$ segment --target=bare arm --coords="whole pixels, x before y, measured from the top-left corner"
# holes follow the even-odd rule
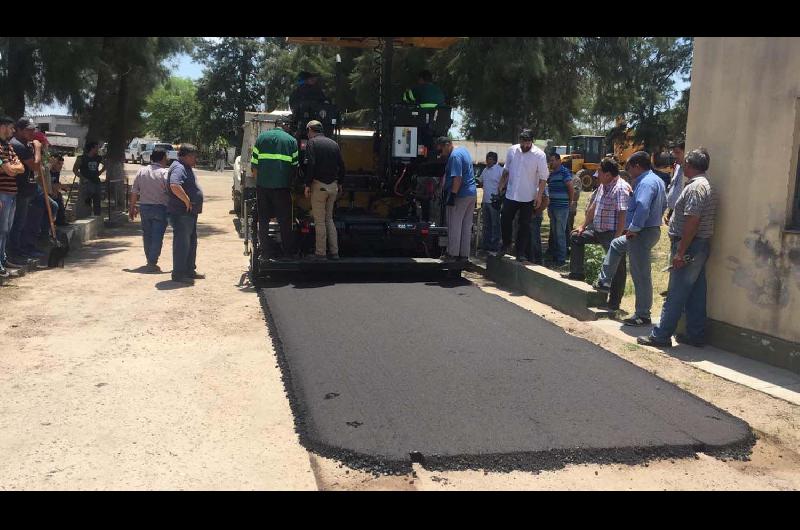
[[[462,176],[454,176],[453,179],[451,191],[452,195],[456,195],[460,189],[463,180]]]
[[[185,204],[187,213],[192,211],[192,207],[191,202],[188,196],[185,192],[181,185],[177,184],[170,184],[170,188],[175,195]]]
[[[685,253],[695,237],[699,228],[700,222],[700,216],[691,215],[687,215],[686,218],[681,239],[673,261],[673,266],[680,268],[685,264],[684,259]],[[674,261],[678,261],[682,264],[678,265]]]
[[[595,215],[596,206],[596,202],[593,201],[587,209],[585,213],[585,217],[584,221],[580,227],[579,226],[578,232],[581,233],[585,230],[588,225],[592,223]]]
[[[498,191],[501,196],[503,195],[506,189],[508,180],[509,174],[508,170],[504,168],[498,185]]]
[[[616,224],[617,228],[615,232],[615,238],[620,236],[624,233],[624,229],[627,211],[625,210],[621,210],[617,212],[617,222]]]

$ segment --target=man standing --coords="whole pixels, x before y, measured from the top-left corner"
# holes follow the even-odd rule
[[[556,267],[566,265],[566,256],[567,250],[566,235],[567,223],[571,204],[574,197],[574,189],[571,172],[561,162],[561,156],[554,151],[548,159],[550,172],[547,185],[550,201],[548,208],[548,213],[550,220],[550,231],[553,236],[552,240],[556,247],[549,250],[554,259]]]
[[[7,246],[7,250],[18,262],[40,258],[46,254],[37,249],[30,236],[31,232],[28,228],[29,211],[32,203],[37,194],[36,178],[38,174],[41,154],[33,144],[34,135],[36,131],[36,124],[27,118],[20,118],[16,124],[16,132],[10,143],[25,168],[24,172],[16,175],[17,187],[17,198],[15,214]],[[37,219],[36,228],[39,224]]]
[[[73,173],[80,177],[81,181],[81,186],[84,187],[86,193],[85,204],[93,206],[93,215],[97,216],[101,215],[101,183],[100,176],[106,169],[102,156],[99,155],[99,143],[95,141],[86,142],[84,149],[84,154],[78,157],[73,167]]]
[[[500,248],[500,212],[501,202],[498,189],[502,173],[502,167],[498,165],[498,154],[490,151],[486,156],[486,166],[481,174],[483,187],[483,194],[481,210],[483,222],[482,247],[485,251],[495,254]]]
[[[546,185],[544,188],[542,199],[539,207],[534,209],[531,220],[531,246],[533,257],[533,263],[537,265],[543,265],[543,255],[541,231],[541,227],[543,222],[544,212],[549,207],[549,193]]]
[[[203,193],[197,182],[193,169],[197,162],[197,148],[191,144],[181,144],[178,151],[178,159],[171,164],[168,171],[168,214],[170,223],[173,228],[173,263],[172,280],[178,282],[189,284],[194,284],[194,279],[202,279],[206,276],[196,272],[197,234],[197,225],[198,215],[202,213],[203,199]]]
[[[422,108],[434,108],[445,104],[445,99],[444,94],[440,88],[432,82],[432,76],[431,72],[427,70],[423,70],[418,75],[417,85],[413,88],[406,90],[403,95],[403,101],[407,103],[415,104]]]
[[[545,152],[533,145],[533,133],[528,129],[524,129],[519,136],[520,142],[508,149],[505,165],[499,188],[505,197],[501,213],[502,253],[506,253],[510,247],[512,234],[512,227],[515,217],[519,214],[516,244],[516,257],[518,261],[533,261],[530,236],[530,225],[533,210],[540,207],[543,192],[549,173]]]
[[[147,272],[162,272],[157,263],[162,249],[163,239],[168,224],[167,213],[168,196],[167,189],[167,166],[168,162],[166,150],[157,147],[151,154],[151,164],[139,170],[133,183],[130,195],[129,218],[135,220],[137,213],[141,213],[141,222],[143,234],[143,244],[147,263],[146,268]]]
[[[668,209],[665,218],[665,224],[669,225],[670,219],[683,189],[684,183],[684,171],[683,169],[685,153],[685,142],[680,143],[672,146],[672,154],[676,160],[674,168],[672,180],[667,191],[667,205]]]
[[[282,260],[294,258],[295,250],[291,211],[292,201],[290,190],[298,165],[298,147],[296,139],[284,130],[285,124],[278,119],[274,128],[260,133],[252,150],[251,165],[251,172],[257,183],[256,192],[257,197],[258,233],[260,252],[259,261],[266,262],[270,257],[268,231],[270,218],[277,218],[280,228],[283,251],[282,255],[277,257]]]
[[[639,151],[631,156],[626,165],[626,169],[634,183],[632,199],[629,204],[626,219],[626,228],[623,235],[613,240],[602,266],[596,287],[600,291],[608,292],[611,279],[615,274],[620,261],[627,252],[636,295],[635,313],[632,317],[623,320],[623,325],[642,326],[651,324],[650,313],[652,306],[652,290],[650,252],[660,239],[660,228],[666,204],[664,181],[652,171],[650,157],[647,152]]]
[[[600,185],[594,193],[587,208],[584,223],[571,234],[572,244],[569,279],[581,281],[585,279],[584,267],[585,245],[592,244],[600,244],[607,252],[613,239],[623,236],[626,215],[630,195],[632,191],[630,185],[619,176],[619,166],[613,159],[607,158],[601,162],[598,174]],[[607,305],[608,309],[618,310],[624,293],[626,277],[626,266],[624,258],[620,263],[612,280]]]
[[[473,215],[476,203],[477,195],[472,159],[466,148],[462,147],[454,148],[451,139],[447,137],[440,137],[437,141],[437,148],[441,157],[447,157],[445,172],[444,192],[446,196],[448,237],[448,243],[446,261],[465,260],[469,259]]]
[[[216,152],[216,165],[215,170],[220,172],[224,171],[225,166],[226,162],[226,154],[221,145]]]
[[[7,259],[6,248],[9,235],[15,214],[17,190],[17,175],[22,174],[25,170],[24,166],[19,160],[9,141],[14,132],[14,120],[7,116],[0,116],[0,276],[7,277],[6,267],[21,268],[16,263]]]
[[[66,220],[66,207],[62,193],[62,189],[60,179],[60,174],[63,168],[65,158],[61,155],[54,155],[50,158],[49,169],[51,184],[51,192],[50,196],[54,200],[58,207],[55,220],[56,226],[65,226],[68,224]]]
[[[326,259],[326,249],[329,250],[329,259],[338,260],[338,234],[333,220],[333,216],[336,199],[341,190],[345,172],[345,168],[340,149],[336,142],[324,135],[322,124],[316,120],[312,120],[307,125],[308,140],[306,152],[305,187],[305,196],[311,199],[312,209],[315,225],[315,259],[320,260]]]
[[[690,152],[686,158],[684,172],[687,181],[676,203],[668,231],[671,241],[672,267],[670,273],[668,292],[663,308],[659,324],[653,328],[649,336],[637,338],[637,343],[662,347],[672,346],[671,339],[682,313],[686,312],[686,335],[680,334],[676,337],[680,342],[702,347],[704,343],[706,316],[706,283],[705,266],[710,250],[709,241],[713,234],[716,203],[712,187],[705,173],[710,165],[709,153],[702,147]]]
[[[300,115],[304,111],[306,107],[321,104],[328,100],[319,83],[319,77],[316,73],[300,72],[298,79],[298,85],[290,95],[289,102],[290,108],[294,114]]]

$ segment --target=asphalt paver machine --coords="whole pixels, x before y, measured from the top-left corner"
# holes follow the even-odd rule
[[[438,158],[434,139],[447,134],[452,123],[450,107],[424,108],[392,101],[392,60],[395,48],[406,46],[440,48],[451,46],[458,38],[444,37],[288,37],[290,44],[372,48],[379,73],[377,85],[378,97],[373,130],[343,128],[336,101],[306,104],[294,110],[287,120],[300,148],[299,176],[292,189],[293,229],[299,254],[298,259],[259,261],[258,223],[253,192],[246,195],[250,204],[240,212],[248,217],[243,224],[249,230],[246,253],[250,254],[251,276],[256,279],[293,271],[440,271],[449,276],[459,276],[467,263],[440,260],[448,238],[440,189],[446,161]],[[340,260],[307,260],[314,251],[315,231],[310,202],[303,194],[303,181],[307,123],[312,120],[320,120],[327,135],[339,143],[346,166],[342,192],[337,200],[334,215],[339,241]],[[269,230],[270,257],[279,255],[280,236],[277,224],[272,220]],[[250,154],[242,152],[242,161]]]

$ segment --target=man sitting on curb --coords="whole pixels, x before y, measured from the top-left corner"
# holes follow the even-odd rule
[[[686,157],[684,166],[685,186],[678,199],[669,226],[672,260],[667,297],[663,307],[660,322],[651,332],[649,336],[637,338],[637,343],[661,347],[672,347],[671,336],[675,331],[682,313],[686,313],[686,335],[678,334],[677,341],[697,346],[703,346],[706,318],[706,284],[705,265],[709,255],[709,241],[713,233],[716,204],[712,187],[705,174],[711,162],[707,150],[701,147],[690,152]]]
[[[619,166],[613,159],[607,158],[601,162],[598,174],[600,185],[595,192],[587,209],[583,224],[571,234],[573,247],[568,278],[575,280],[585,280],[584,268],[585,244],[600,244],[607,253],[612,240],[623,234],[629,199],[632,190],[629,184],[619,177]],[[624,293],[626,277],[626,268],[624,258],[617,269],[612,281],[607,305],[608,309],[618,310]]]

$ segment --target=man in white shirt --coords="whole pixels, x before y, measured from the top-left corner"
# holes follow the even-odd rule
[[[530,232],[531,218],[534,209],[538,209],[542,200],[542,196],[549,174],[549,170],[545,153],[533,144],[533,135],[530,129],[524,129],[520,134],[520,143],[512,146],[507,152],[505,166],[499,186],[501,194],[505,193],[501,217],[502,241],[502,254],[506,253],[510,247],[513,221],[519,211],[516,247],[516,256],[518,261],[533,261]]]
[[[483,221],[482,248],[488,252],[498,252],[500,245],[500,210],[501,202],[499,196],[499,184],[503,172],[503,168],[497,164],[498,156],[496,152],[489,152],[486,156],[486,167],[481,174],[483,193],[482,205],[481,209]]]

